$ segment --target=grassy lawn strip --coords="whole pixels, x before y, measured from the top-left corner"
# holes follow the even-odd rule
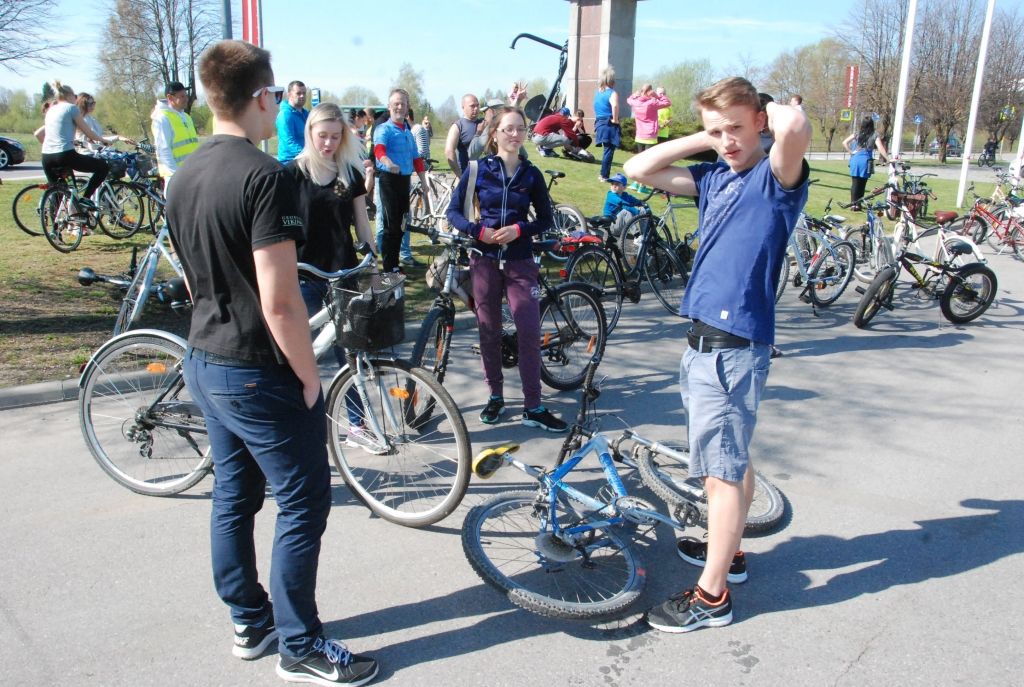
[[[77,284],[76,273],[86,265],[101,273],[119,273],[127,270],[133,245],[142,253],[153,237],[141,232],[128,241],[116,241],[100,233],[85,237],[79,249],[70,254],[57,253],[42,237],[30,237],[15,226],[11,209],[13,198],[25,183],[8,181],[0,185],[0,303],[0,387],[77,377],[81,364],[109,337],[120,302],[120,293],[100,283],[87,288]],[[597,180],[599,166],[557,158],[534,158],[539,168],[563,171],[567,174],[552,190],[554,201],[572,203],[588,217],[600,213],[608,186]],[[811,177],[820,180],[811,187],[807,211],[819,217],[830,197],[841,203],[849,199],[849,177],[845,161],[813,162]],[[416,336],[412,328],[427,309],[434,295],[425,287],[422,268],[411,271],[407,290],[409,337]],[[160,304],[150,302],[145,308],[142,326],[171,330],[184,336],[188,322]],[[940,200],[931,202],[930,210],[953,209],[956,181],[928,178]],[[416,256],[428,263],[437,251],[423,236],[413,238]],[[696,225],[696,209],[676,211],[681,231],[691,231]],[[886,179],[880,171],[871,179],[868,190],[881,185]],[[616,155],[615,171],[621,171],[621,163],[630,156],[620,151]],[[435,141],[433,157],[443,159],[442,142]],[[979,193],[991,193],[991,184],[979,184]],[[656,199],[653,209],[660,213],[665,203]],[[847,212],[851,222],[863,221]]]

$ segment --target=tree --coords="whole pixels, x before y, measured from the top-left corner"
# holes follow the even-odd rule
[[[19,75],[24,73],[20,68],[45,66],[49,64],[64,64],[63,52],[71,43],[52,40],[50,28],[53,24],[53,14],[56,9],[56,0],[3,0],[0,4],[0,64],[8,70]]]
[[[339,104],[347,105],[381,106],[382,102],[374,92],[367,88],[360,86],[350,86],[344,90],[339,98]]]
[[[919,88],[912,99],[916,109],[923,114],[930,127],[935,130],[939,143],[938,157],[940,162],[945,162],[947,142],[955,128],[961,131],[968,116],[980,44],[982,21],[982,6],[978,0],[933,0],[926,4],[915,33],[914,70],[919,76]]]
[[[880,117],[879,133],[883,136],[892,131],[899,79],[899,71],[905,35],[905,28],[908,11],[908,0],[864,0],[862,4],[855,5],[848,18],[839,29],[835,38],[849,50],[859,67],[858,101],[857,108],[863,112],[878,112]],[[913,96],[916,91],[916,84],[911,82],[909,96]]]
[[[981,99],[978,116],[979,130],[983,130],[1000,140],[1007,138],[1011,146],[1018,136],[1021,128],[1021,118],[1024,113],[1024,52],[1018,49],[1019,37],[1024,31],[1024,23],[1016,10],[1009,12],[998,10],[994,18],[988,49]],[[976,144],[974,148],[979,149],[980,145]]]
[[[664,87],[667,94],[672,101],[673,136],[698,130],[701,123],[695,110],[691,105],[697,93],[711,84],[713,79],[710,61],[704,60],[685,61],[670,67],[663,68],[655,73],[649,80],[653,85]]]
[[[450,127],[461,115],[461,109],[456,105],[455,96],[449,96],[435,111],[435,122],[434,127],[435,131],[447,131]]]
[[[403,63],[400,67],[398,76],[392,88],[401,88],[409,93],[409,105],[414,111],[419,112],[422,108],[422,101],[424,100],[423,77],[422,72],[415,71],[410,63]]]
[[[826,150],[831,151],[835,134],[843,125],[839,118],[845,103],[846,88],[845,71],[852,58],[846,46],[834,39],[827,38],[813,44],[782,53],[766,70],[765,86],[785,103],[792,96],[799,93],[804,99],[803,107],[808,117],[818,128],[825,142]]]

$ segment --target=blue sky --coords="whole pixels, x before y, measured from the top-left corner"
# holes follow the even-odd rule
[[[404,61],[423,74],[426,96],[436,108],[450,95],[508,86],[516,79],[553,78],[557,68],[557,51],[533,42],[521,41],[514,52],[508,48],[516,34],[526,31],[560,44],[567,38],[570,5],[564,0],[401,0],[263,0],[265,46],[273,52],[276,80],[283,85],[294,78],[339,93],[351,85],[364,85],[383,99]],[[645,75],[686,60],[709,58],[715,71],[723,76],[747,57],[757,64],[767,64],[782,51],[827,37],[845,19],[856,0],[788,0],[783,3],[747,0],[713,3],[690,0],[644,0],[638,3],[635,75]],[[56,66],[18,76],[0,67],[0,86],[37,92],[43,81],[57,77],[79,90],[98,90],[97,76],[100,27],[107,14],[99,0],[59,0],[60,17],[50,29],[56,35],[77,37],[68,67]],[[376,12],[398,27],[389,32],[380,31],[370,19]],[[237,23],[240,10],[236,1],[234,11]]]

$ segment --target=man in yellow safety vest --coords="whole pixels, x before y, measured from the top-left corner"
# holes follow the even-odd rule
[[[182,83],[175,81],[166,85],[165,92],[166,98],[158,100],[151,114],[153,142],[156,151],[159,174],[166,182],[182,164],[185,158],[199,146],[199,141],[195,126],[189,114],[184,111],[188,103],[188,92]]]

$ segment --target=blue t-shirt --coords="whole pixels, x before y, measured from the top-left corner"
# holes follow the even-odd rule
[[[595,119],[599,119],[603,118],[607,119],[612,116],[612,110],[610,102],[611,95],[615,91],[611,87],[604,90],[596,92],[594,98],[594,113]]]
[[[376,126],[373,135],[373,146],[381,145],[385,147],[386,156],[399,168],[399,175],[410,176],[414,171],[414,160],[419,157],[417,146],[410,129],[389,119],[384,123]],[[387,169],[379,160],[375,163],[377,169],[387,173]]]
[[[765,345],[775,343],[775,292],[788,241],[807,198],[808,165],[804,163],[801,181],[794,189],[785,189],[774,176],[767,156],[750,169],[734,174],[724,162],[702,164],[689,167],[698,189],[700,242],[680,311],[682,315]]]
[[[295,158],[302,150],[304,146],[304,127],[310,111],[303,109],[295,109],[285,100],[280,106],[276,120],[276,126],[278,138],[278,160],[283,164]]]

